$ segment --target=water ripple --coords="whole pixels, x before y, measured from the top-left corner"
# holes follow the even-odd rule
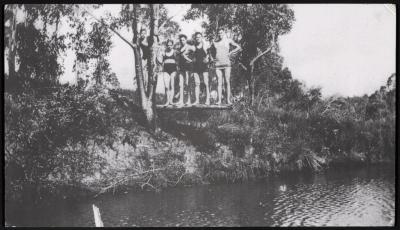
[[[266,183],[249,183],[229,185],[212,185],[189,188],[178,188],[165,190],[159,194],[153,193],[132,193],[120,195],[105,195],[97,199],[84,202],[67,204],[55,204],[54,207],[40,206],[22,210],[14,209],[6,206],[6,219],[14,225],[19,226],[93,226],[93,216],[90,204],[95,203],[99,206],[105,226],[170,226],[174,227],[187,226],[388,226],[394,220],[395,198],[394,175],[378,172],[351,172],[315,175],[311,178],[299,176],[271,178]]]

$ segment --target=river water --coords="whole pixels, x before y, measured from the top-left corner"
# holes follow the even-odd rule
[[[270,177],[261,181],[231,184],[206,185],[191,187],[166,189],[159,193],[151,192],[132,192],[116,195],[106,194],[96,198],[83,201],[63,201],[48,205],[27,205],[23,209],[12,206],[6,206],[6,223],[17,226],[94,226],[92,203],[99,207],[104,226],[126,227],[131,226],[388,226],[393,225],[395,212],[395,181],[394,170],[381,167],[372,168],[333,170],[316,174],[290,174]]]

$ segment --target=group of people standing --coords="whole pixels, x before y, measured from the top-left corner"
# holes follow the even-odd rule
[[[185,34],[180,34],[177,48],[174,48],[174,40],[168,39],[165,43],[165,49],[156,56],[156,65],[160,66],[161,70],[157,77],[163,77],[166,96],[166,105],[194,105],[200,103],[200,82],[204,81],[206,98],[204,104],[210,105],[210,91],[209,73],[216,71],[218,85],[217,90],[218,98],[216,104],[222,104],[222,90],[223,81],[225,82],[226,98],[227,104],[231,104],[231,89],[230,84],[231,68],[230,55],[236,53],[241,49],[238,44],[226,36],[224,29],[220,28],[215,39],[211,42],[209,48],[204,41],[202,33],[198,32],[194,33],[194,45],[187,44],[188,38]],[[141,47],[143,63],[147,63],[148,55],[148,46],[146,34],[146,30],[142,30],[139,42]],[[195,88],[195,99],[192,104],[189,84],[194,78]],[[179,77],[179,94],[175,94],[175,79]],[[186,101],[184,103],[184,88],[188,88]],[[179,95],[178,101],[174,104],[173,100],[175,95]]]

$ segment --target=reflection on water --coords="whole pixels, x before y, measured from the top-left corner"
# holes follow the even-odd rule
[[[146,192],[132,192],[127,194],[115,195],[107,194],[92,200],[77,202],[60,202],[49,207],[43,205],[26,207],[22,210],[11,206],[6,206],[6,221],[17,226],[94,226],[94,222],[91,204],[96,204],[100,209],[102,218],[105,226],[387,226],[394,219],[395,197],[394,170],[375,168],[352,170],[337,170],[315,175],[284,175],[277,177],[271,177],[261,182],[225,185],[211,185],[188,188],[174,188],[165,190],[160,193]]]

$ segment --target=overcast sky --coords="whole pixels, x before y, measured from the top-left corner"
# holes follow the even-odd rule
[[[335,94],[350,96],[368,94],[373,92],[386,82],[387,78],[395,71],[395,23],[396,19],[394,7],[390,8],[381,4],[347,4],[343,5],[331,4],[291,4],[290,6],[294,11],[296,20],[291,31],[280,38],[279,42],[281,49],[281,54],[284,58],[284,65],[290,69],[294,78],[298,79],[305,83],[307,87],[316,86],[321,87],[324,97]],[[133,54],[130,48],[114,35],[114,44],[111,52],[110,59],[112,69],[117,75],[122,88],[133,88]],[[201,22],[182,22],[182,17],[190,5],[167,4],[170,16],[175,15],[174,20],[180,23],[183,33],[190,35],[196,31],[201,31]],[[64,81],[74,81],[75,76],[72,72],[72,56],[68,55],[65,63],[65,73],[60,80]],[[120,9],[119,5],[109,5],[105,9],[116,14]],[[129,32],[122,31],[129,38]],[[160,84],[159,89],[163,88]]]

